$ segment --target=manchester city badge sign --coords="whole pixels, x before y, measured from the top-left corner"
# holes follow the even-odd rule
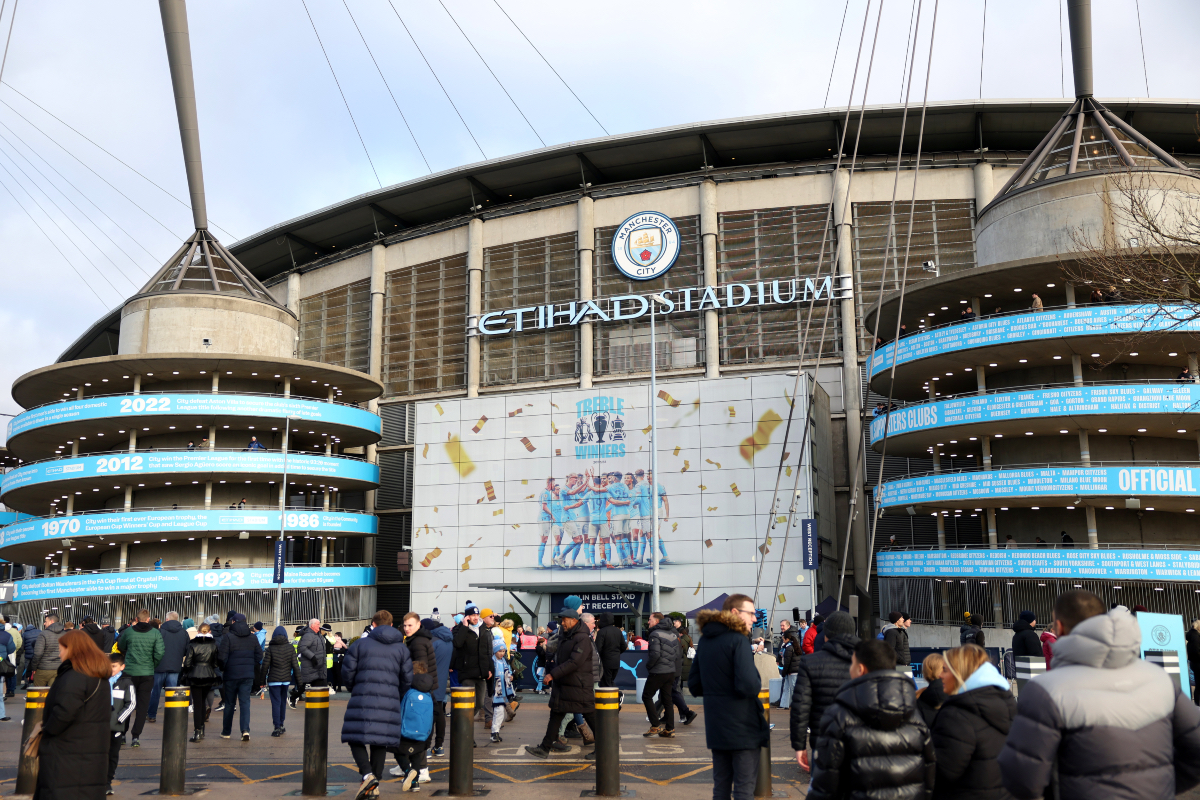
[[[612,243],[612,258],[618,269],[629,278],[636,280],[649,280],[660,276],[668,271],[680,253],[680,236],[678,228],[670,218],[657,212],[640,212],[627,219],[615,232]]]

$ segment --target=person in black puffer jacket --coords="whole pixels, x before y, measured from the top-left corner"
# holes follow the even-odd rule
[[[783,636],[780,652],[777,657],[780,664],[781,675],[783,680],[778,706],[782,709],[790,708],[791,701],[794,691],[801,658],[799,639],[794,631],[789,629]]]
[[[404,641],[409,650],[411,659],[414,664],[420,662],[425,664],[425,681],[421,681],[422,685],[413,684],[414,688],[424,692],[432,692],[437,679],[437,660],[431,633],[421,626],[421,617],[415,612],[408,612],[403,619],[403,631],[405,635]],[[427,680],[428,686],[424,685]]]
[[[235,705],[240,704],[240,728],[243,741],[249,741],[250,715],[250,693],[257,668],[262,659],[263,652],[257,638],[247,624],[243,614],[235,614],[232,622],[218,643],[218,663],[222,666],[224,680],[222,695],[225,705],[221,736],[227,739],[231,734]]]
[[[190,641],[181,668],[181,683],[192,688],[190,693],[194,712],[194,733],[189,741],[196,742],[204,738],[205,723],[211,707],[209,696],[214,687],[220,684],[222,677],[217,662],[217,645],[212,635],[210,624],[204,623],[199,626],[197,636]]]
[[[847,612],[837,611],[824,623],[827,642],[820,651],[801,658],[797,667],[797,676],[790,707],[790,729],[792,746],[803,764],[809,760],[805,753],[810,730],[814,739],[825,710],[833,704],[839,690],[850,678],[850,665],[853,651],[861,639],[854,634],[854,620]]]
[[[341,732],[341,741],[349,746],[363,781],[358,790],[358,797],[363,797],[382,780],[387,751],[401,746],[401,719],[404,695],[413,683],[414,675],[410,653],[403,641],[403,632],[393,627],[393,617],[387,610],[380,610],[372,617],[370,631],[352,644],[343,661],[343,679],[351,688],[351,697],[346,707]]]
[[[625,647],[624,639],[615,624],[615,619],[613,614],[609,612],[603,612],[597,616],[596,621],[597,627],[594,640],[594,646],[598,656],[602,672],[599,678],[600,685],[604,687],[615,686],[616,675],[619,669],[621,654]]]
[[[937,770],[934,797],[949,800],[1008,800],[1012,797],[1003,786],[997,757],[1003,748],[1016,713],[1016,702],[1005,679],[988,659],[987,652],[974,644],[945,651],[942,681],[948,695],[935,718],[931,732],[937,759]]]
[[[115,643],[115,635],[109,630],[103,629],[97,624],[92,616],[85,616],[80,628],[96,643],[101,652],[106,655],[110,654]]]
[[[552,656],[553,664],[547,667],[545,680],[551,685],[550,714],[545,734],[539,746],[526,746],[526,752],[539,758],[548,758],[549,751],[562,749],[555,746],[562,721],[567,715],[580,713],[590,729],[595,730],[595,704],[592,642],[586,625],[581,622],[579,612],[565,607],[559,614],[562,632],[557,648]]]
[[[917,704],[922,717],[931,730],[938,712],[949,696],[945,690],[941,675],[945,668],[945,662],[943,656],[938,653],[931,653],[922,661],[922,674],[927,682],[926,686],[917,692]]]
[[[834,702],[823,715],[816,738],[813,772],[808,794],[809,800],[830,800],[845,798],[887,797],[899,800],[928,797],[933,788],[936,770],[935,755],[929,731],[916,708],[915,688],[912,679],[896,671],[894,650],[880,639],[860,641],[854,650],[849,681],[843,685]]]
[[[969,614],[967,617],[967,622],[960,627],[960,645],[971,644],[976,644],[982,647],[986,647],[984,633],[982,629],[982,617],[978,614]]]
[[[1037,619],[1033,611],[1023,609],[1020,613],[1019,619],[1013,624],[1012,652],[1014,657],[1027,656],[1043,658],[1044,654],[1040,638],[1035,629]]]
[[[641,698],[646,708],[651,727],[644,736],[659,735],[669,739],[674,734],[674,707],[671,689],[682,670],[682,652],[678,636],[670,619],[666,618],[659,612],[653,612],[649,619],[651,627],[647,637],[649,643],[647,665],[648,678],[644,687]],[[663,694],[663,724],[661,728],[654,698],[662,690]]]
[[[1194,619],[1185,635],[1187,660],[1190,668],[1196,678],[1197,685],[1192,695],[1195,706],[1200,706],[1200,619]]]
[[[261,667],[261,671],[267,685],[271,701],[274,730],[271,736],[278,737],[285,733],[285,722],[289,687],[299,683],[300,671],[296,651],[287,635],[287,630],[282,625],[275,628],[265,651]]]

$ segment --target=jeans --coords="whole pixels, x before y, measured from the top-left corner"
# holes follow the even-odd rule
[[[557,738],[560,727],[568,716],[570,716],[569,712],[552,711],[549,716],[547,727],[544,737],[540,745],[544,749],[549,750],[551,745]],[[595,717],[594,713],[588,713],[582,715],[589,726],[594,732],[595,729]]]
[[[163,688],[178,687],[179,673],[155,672],[148,705],[147,712],[149,720],[156,720],[159,703],[160,693]]]
[[[225,705],[223,715],[222,736],[226,736],[231,734],[235,703],[240,706],[240,732],[248,732],[250,728],[250,696],[253,682],[253,678],[239,680],[225,681],[222,695]]]
[[[760,750],[756,748],[744,750],[712,750],[713,770],[713,800],[752,800],[758,773]]]
[[[779,700],[779,707],[782,709],[790,708],[792,698],[797,678],[797,674],[793,673],[784,677]]]
[[[490,680],[483,678],[466,678],[461,681],[463,687],[473,687],[475,690],[475,709],[477,713],[482,710],[486,721],[489,725],[492,717],[491,698],[487,691],[487,685]]]
[[[155,678],[154,674],[142,676],[129,676],[135,692],[136,706],[131,735],[133,739],[139,739],[145,725],[149,708],[149,699]]]
[[[6,688],[8,694],[15,694],[16,685],[17,679],[21,670],[18,667],[18,672],[14,672],[14,674],[10,675],[5,678]]]
[[[674,730],[674,705],[669,694],[674,685],[676,675],[672,673],[656,673],[650,675],[645,683],[641,699],[645,706],[652,727],[659,727],[659,718],[655,702],[655,695],[661,691],[663,695],[663,722],[666,729]]]
[[[385,778],[384,769],[388,750],[383,745],[370,745],[368,758],[368,746],[360,743],[349,743],[352,754],[361,776],[365,778],[369,773],[379,779]]]
[[[269,685],[268,688],[271,702],[273,727],[277,728],[282,728],[284,724],[287,707],[287,696],[289,684],[281,684],[279,685]]]

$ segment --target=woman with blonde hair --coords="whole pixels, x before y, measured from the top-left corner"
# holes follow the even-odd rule
[[[506,653],[506,658],[512,651],[513,634],[514,630],[514,622],[510,619],[504,619],[499,624],[499,630],[504,642]]]
[[[1016,703],[1007,681],[990,661],[986,651],[978,645],[968,644],[943,653],[944,664],[941,679],[947,697],[936,715],[931,729],[936,755],[937,772],[933,798],[954,798],[958,800],[991,800],[1011,797],[1002,784],[997,757],[1003,748],[1016,711]]]
[[[112,706],[109,679],[112,675],[111,662],[85,631],[73,630],[62,634],[57,644],[61,661],[55,680],[46,696],[38,751],[39,769],[34,798],[104,798],[106,790],[110,749],[110,719]]]
[[[947,697],[942,680],[942,675],[945,668],[945,662],[943,656],[937,653],[931,653],[922,661],[922,674],[928,685],[917,692],[917,707],[926,723],[931,729],[938,711],[944,703]]]

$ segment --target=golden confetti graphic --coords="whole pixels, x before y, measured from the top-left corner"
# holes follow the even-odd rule
[[[677,445],[674,449],[673,454],[674,456],[678,456],[681,451],[681,446]]]
[[[523,484],[521,485],[528,485],[528,479],[522,479],[521,483]]]
[[[773,540],[772,537],[767,537],[767,545],[769,545],[773,544]]]
[[[553,408],[561,410],[561,409],[556,403],[552,402],[550,404]]]
[[[681,469],[681,473],[684,472],[688,471],[690,467],[690,461],[686,460],[685,459],[683,468]]]
[[[786,466],[785,470],[787,477],[791,477],[792,476],[793,468],[790,466]]]
[[[527,500],[534,499],[536,495],[534,494],[532,494],[527,496],[523,499]]]
[[[714,545],[711,539],[707,539],[704,541],[706,548],[710,548]]]
[[[706,491],[707,489],[708,488],[704,485],[702,484],[697,487],[702,491]]]
[[[503,557],[508,557],[511,552],[511,549],[506,549],[506,550],[503,555]],[[511,604],[510,607],[511,609]]]
[[[728,414],[730,419],[736,418],[736,410],[735,406],[730,405],[728,408]]]
[[[694,596],[698,594],[701,588],[701,583],[698,583],[696,589],[693,594]]]
[[[525,447],[527,451],[531,453],[537,449],[533,444],[528,437],[522,437],[520,440]]]
[[[512,418],[519,414],[523,413],[524,408],[518,408],[510,413],[509,412],[508,417]]]
[[[639,452],[643,450],[644,448],[644,446],[639,446],[638,451],[639,449]]]
[[[642,433],[647,435],[651,432],[652,428],[653,427],[649,425],[642,429]]]
[[[477,434],[481,432],[482,429],[488,420],[487,415],[483,415],[472,429],[473,432]]]
[[[790,456],[790,452],[786,451],[785,451],[782,458],[786,461]]]
[[[735,497],[741,497],[741,492],[735,482],[730,485]]]
[[[493,511],[492,516],[498,516],[503,514],[503,508]]]
[[[754,456],[768,445],[773,432],[783,421],[779,414],[772,410],[767,410],[759,420],[754,434],[746,439],[740,444],[739,451],[742,457],[748,462],[753,463]]]
[[[701,403],[700,399],[698,398],[692,402],[693,411],[698,411],[700,407]]]
[[[707,507],[707,511],[712,512],[718,510],[718,506],[710,506],[712,507]]]
[[[794,400],[789,394],[785,387],[784,392],[785,399],[789,406],[790,407],[794,407]]]
[[[762,555],[767,555],[769,552],[769,548],[765,545],[761,545],[757,548]]]
[[[468,545],[468,548],[472,548],[475,544],[482,540],[483,537],[478,537],[475,541]]]
[[[450,461],[454,466],[459,475],[464,478],[475,470],[475,466],[473,462],[467,454],[460,441],[451,434],[448,441],[444,446],[448,457]]]
[[[721,468],[721,464],[710,459],[706,459],[706,463],[707,463],[714,466],[719,469]]]
[[[487,497],[482,497],[478,499],[477,498],[476,504],[479,504],[483,502],[486,498]]]
[[[427,458],[429,450],[429,443],[425,443],[422,453],[422,458]]]
[[[513,524],[512,527],[514,529],[518,529],[521,527],[520,524]]]
[[[676,400],[664,390],[659,390],[657,397],[661,399],[671,407],[676,408],[680,405],[680,401]]]
[[[461,567],[461,571],[465,571],[469,570],[471,560],[473,556],[467,555]]]
[[[484,483],[484,487],[486,492],[487,498],[490,501],[494,501],[496,498],[494,487],[490,480],[486,480]]]
[[[438,506],[434,506],[433,509],[434,513],[438,513],[439,512],[439,508]]]
[[[431,565],[432,561],[441,555],[443,551],[439,548],[433,548],[435,549],[426,554],[421,563],[422,566],[427,568]]]
[[[676,523],[672,523],[672,529],[671,527],[672,532],[676,532],[678,527],[679,522],[674,522]]]
[[[781,593],[779,596],[779,601],[781,604],[786,603],[786,599],[784,594]]]
[[[435,409],[440,417],[446,413],[440,403],[435,403]]]
[[[552,433],[554,434],[558,434],[559,430],[553,421],[551,421],[551,425]]]
[[[776,523],[778,524],[782,524],[786,523],[788,517],[780,515],[782,516],[776,516]]]
[[[561,457],[562,455],[561,449],[556,448],[555,450],[555,454],[557,457]]]

